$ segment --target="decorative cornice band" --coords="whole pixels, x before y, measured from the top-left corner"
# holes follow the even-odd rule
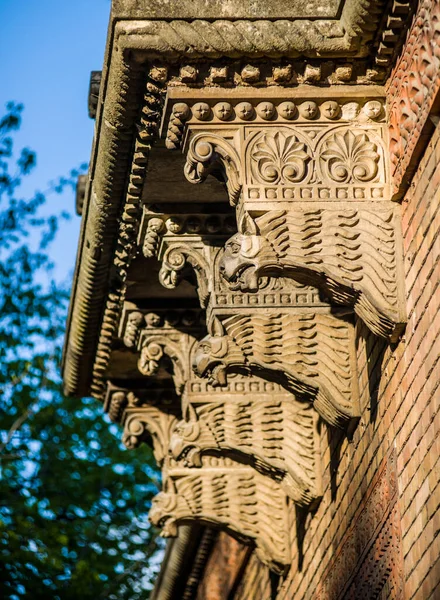
[[[120,302],[122,297],[125,266],[116,265],[116,289],[110,289],[109,283],[114,254],[114,238],[126,229],[126,222],[119,226],[127,185],[126,175],[133,157],[133,145],[136,139],[136,123],[143,94],[148,61],[229,57],[236,58],[283,57],[348,57],[365,59],[368,55],[368,44],[374,36],[381,4],[378,0],[346,0],[339,20],[246,19],[236,20],[156,20],[118,20],[115,12],[110,30],[97,107],[96,136],[92,154],[77,261],[64,353],[63,372],[66,393],[70,395],[86,395],[91,392],[92,374],[89,365],[94,363],[98,343],[102,356],[95,365],[95,377],[104,371]],[[140,184],[139,170],[146,166],[150,142],[140,137],[131,173],[130,187]],[[164,85],[167,78],[166,69],[155,68],[150,74],[153,81]],[[143,120],[154,121],[159,117],[154,105]],[[99,385],[92,392],[101,398],[102,390]],[[99,329],[104,321],[103,338],[99,340]],[[133,198],[128,197],[128,204],[133,204]],[[133,195],[139,197],[138,190]]]

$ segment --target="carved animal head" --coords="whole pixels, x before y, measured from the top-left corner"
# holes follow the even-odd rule
[[[240,223],[240,232],[231,237],[226,243],[224,253],[219,264],[219,270],[222,277],[228,282],[231,289],[234,290],[248,291],[253,292],[258,290],[259,279],[262,269],[268,265],[277,265],[278,258],[274,248],[267,239],[257,232],[257,227],[250,217],[245,216]]]
[[[174,518],[173,513],[177,508],[178,498],[176,493],[163,491],[153,498],[152,502],[152,506],[149,513],[149,519],[151,523],[162,530],[160,534],[164,537],[177,537],[177,526],[175,516]]]
[[[210,384],[214,386],[227,386],[227,370],[233,366],[244,366],[246,361],[245,357],[240,349],[233,339],[226,335],[218,336],[211,336],[207,335],[199,344],[196,350],[193,361],[193,370],[199,377],[208,378]]]
[[[200,423],[196,420],[187,421],[183,420],[178,422],[172,435],[170,442],[170,451],[172,456],[177,460],[183,459],[184,466],[190,466],[197,467],[201,466],[201,462],[200,449],[193,443],[200,437]]]

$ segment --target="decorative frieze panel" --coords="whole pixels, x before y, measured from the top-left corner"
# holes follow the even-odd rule
[[[238,233],[227,243],[221,269],[232,290],[259,294],[265,277],[292,277],[298,282],[317,287],[333,303],[351,307],[375,334],[396,342],[405,324],[405,301],[403,288],[400,207],[392,200],[385,103],[382,92],[374,88],[339,91],[300,89],[282,94],[279,90],[260,92],[259,97],[236,93],[233,101],[211,91],[205,94],[182,90],[170,92],[167,111],[173,148],[181,141],[186,157],[185,175],[191,183],[201,183],[211,174],[223,174],[231,204],[236,206]]]
[[[284,491],[278,483],[250,467],[222,457],[203,456],[201,469],[186,467],[170,459],[165,469],[163,489],[153,500],[150,516],[152,523],[162,528],[162,536],[176,536],[178,524],[195,521],[225,528],[240,539],[253,542],[260,560],[276,571],[281,571],[291,564],[291,547],[288,502]]]

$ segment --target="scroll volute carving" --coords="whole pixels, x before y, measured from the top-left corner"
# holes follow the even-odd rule
[[[154,456],[158,464],[162,465],[169,451],[170,441],[176,425],[181,415],[180,403],[171,389],[164,390],[154,389],[148,391],[134,392],[130,390],[109,386],[106,398],[105,409],[112,421],[120,423],[123,427],[122,442],[130,449],[137,448],[141,443],[146,442],[152,445]]]
[[[187,310],[183,309],[169,310],[159,309],[152,311],[126,308],[122,317],[120,335],[125,344],[137,351],[139,356],[137,365],[140,373],[146,377],[160,379],[167,374],[172,376],[177,395],[181,395],[190,377],[191,370],[190,357],[193,347],[202,334],[204,319],[201,310]]]
[[[236,205],[239,200],[243,184],[243,174],[240,168],[240,159],[239,155],[232,144],[222,136],[211,133],[197,134],[192,140],[187,155],[187,160],[184,171],[187,179],[192,183],[198,184],[204,182],[209,175],[222,167],[225,181],[231,204]]]
[[[279,573],[291,564],[291,547],[288,505],[285,493],[278,483],[247,466],[222,457],[211,457],[203,456],[202,467],[198,469],[183,466],[170,460],[165,469],[163,490],[154,498],[149,517],[153,524],[162,528],[162,533],[165,537],[177,535],[177,527],[180,523],[201,522],[228,530],[233,535],[248,542],[253,542],[260,560]]]
[[[222,268],[224,277],[233,289],[255,293],[259,290],[261,277],[291,277],[300,282],[318,287],[331,303],[349,306],[375,334],[395,342],[399,338],[406,320],[402,270],[402,247],[399,206],[391,201],[392,194],[384,99],[366,89],[363,101],[346,93],[344,99],[319,95],[315,98],[261,98],[259,102],[228,102],[211,99],[188,107],[184,150],[187,156],[185,172],[189,181],[200,184],[215,167],[222,166],[231,204],[237,207],[239,233],[228,242]]]
[[[201,307],[206,308],[212,288],[213,278],[212,267],[216,260],[216,256],[230,234],[236,231],[235,217],[227,212],[208,214],[186,213],[176,214],[159,214],[145,209],[140,239],[145,258],[157,258],[161,264],[159,275],[159,281],[166,289],[175,289],[185,277],[195,281]]]

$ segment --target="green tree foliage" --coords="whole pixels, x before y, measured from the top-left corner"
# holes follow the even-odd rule
[[[77,400],[63,397],[59,369],[68,302],[68,287],[51,280],[50,242],[55,236],[60,215],[41,216],[46,194],[37,193],[31,200],[19,199],[20,182],[36,165],[36,155],[26,148],[16,157],[13,146],[13,134],[20,127],[22,106],[9,103],[5,116],[0,121],[0,478],[0,598],[18,600],[22,598],[35,600],[136,599],[146,597],[160,552],[156,532],[148,523],[147,514],[152,497],[157,491],[158,477],[150,449],[146,446],[130,453],[120,444],[120,431],[104,417],[101,405],[92,399]],[[70,176],[52,185],[50,191],[56,193],[73,184],[79,171],[71,171]]]

